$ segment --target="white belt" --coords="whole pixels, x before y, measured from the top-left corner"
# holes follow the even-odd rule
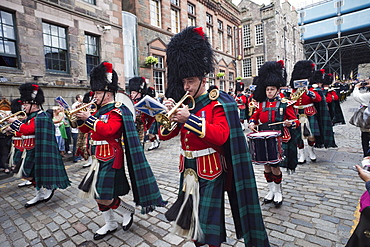
[[[294,108],[298,109],[302,109],[315,105],[313,103],[309,103],[311,104],[303,105],[299,106],[293,105]]]
[[[103,145],[110,144],[108,142],[104,140],[100,141],[98,141],[90,140],[90,144],[93,145]]]
[[[35,138],[35,135],[30,135],[28,136],[23,136],[20,138],[25,139],[31,139]]]
[[[12,137],[12,140],[22,140],[22,137]]]
[[[200,157],[211,154],[216,152],[217,151],[212,148],[208,148],[206,149],[194,151],[189,151],[181,150],[181,154],[188,159],[193,159],[199,157]]]

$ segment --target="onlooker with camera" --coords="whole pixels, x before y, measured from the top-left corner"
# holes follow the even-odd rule
[[[362,90],[360,89],[365,89],[369,88],[369,87],[368,83],[365,83],[361,82],[356,84],[353,93],[354,99],[362,105],[359,107],[368,107],[368,105],[370,101],[370,93],[366,90]],[[370,156],[369,149],[370,133],[370,129],[368,129],[360,127],[361,133],[361,139],[363,151],[363,157]]]
[[[345,247],[365,247],[370,246],[370,238],[367,236],[370,231],[370,172],[363,169],[360,165],[355,165],[357,170],[360,178],[366,183],[366,187],[367,191],[364,192],[360,199],[360,210],[361,214],[359,222],[355,230],[348,241]],[[362,162],[370,161],[370,157],[366,157]]]

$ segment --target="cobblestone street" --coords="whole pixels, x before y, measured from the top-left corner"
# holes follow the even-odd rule
[[[65,163],[72,186],[65,190],[57,190],[53,198],[48,203],[42,203],[27,209],[23,205],[34,196],[34,189],[30,187],[17,188],[21,180],[8,176],[0,176],[0,246],[14,246],[18,247],[31,246],[116,246],[136,246],[140,247],[153,246],[193,246],[192,242],[170,233],[171,224],[164,218],[164,213],[175,200],[178,188],[179,175],[177,171],[179,152],[179,139],[162,142],[159,149],[145,152],[151,165],[164,199],[170,201],[166,208],[159,208],[147,215],[140,214],[140,209],[136,208],[133,225],[127,233],[121,229],[99,241],[93,241],[93,233],[104,224],[104,220],[94,200],[84,200],[77,198],[78,191],[77,186],[88,170],[81,167],[84,162],[73,163],[69,160]],[[360,130],[348,123],[350,117],[359,104],[351,96],[341,104],[348,124],[334,127],[337,149],[316,149],[317,161],[299,165],[294,174],[288,175],[284,169],[283,180],[283,205],[278,210],[271,204],[261,205],[264,220],[271,246],[334,247],[344,246],[351,234],[351,230],[357,222],[359,198],[365,190],[365,185],[355,172],[350,168],[361,161],[362,157]],[[221,246],[244,246],[243,241],[236,239],[230,207],[226,204],[226,225],[228,240]],[[254,166],[259,193],[261,201],[267,192],[267,184],[263,175],[263,166]],[[131,193],[123,199],[133,205]],[[145,144],[147,149],[150,144]]]

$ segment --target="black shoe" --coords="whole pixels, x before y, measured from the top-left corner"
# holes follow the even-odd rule
[[[42,201],[47,202],[53,197],[54,193],[54,191],[57,189],[53,189],[49,197],[44,199],[44,200]]]
[[[133,222],[133,214],[132,212],[130,216],[131,218],[128,224],[126,225],[124,225],[122,226],[124,231],[130,230],[129,229],[131,226]]]
[[[280,208],[282,204],[283,201],[278,202],[274,201],[275,207],[276,208]]]
[[[108,230],[105,234],[101,234],[95,233],[93,239],[95,240],[99,240],[103,238],[107,235],[116,231],[118,229],[113,229],[115,230]]]
[[[269,200],[264,198],[263,201],[266,205],[267,204],[273,202],[273,199]]]
[[[28,208],[36,205],[42,202],[44,202],[44,199],[40,199],[42,200],[38,200],[37,202],[30,204],[26,203],[24,206],[26,207],[24,208]]]

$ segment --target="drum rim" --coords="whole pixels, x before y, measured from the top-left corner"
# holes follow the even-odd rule
[[[252,132],[247,134],[247,137],[252,138],[262,139],[266,139],[268,136],[268,138],[272,138],[281,136],[281,131],[277,130],[262,130],[264,131]],[[275,133],[267,136],[268,135],[261,136],[263,135],[258,135],[258,136],[255,134],[262,133],[267,133],[267,132],[271,133]]]

